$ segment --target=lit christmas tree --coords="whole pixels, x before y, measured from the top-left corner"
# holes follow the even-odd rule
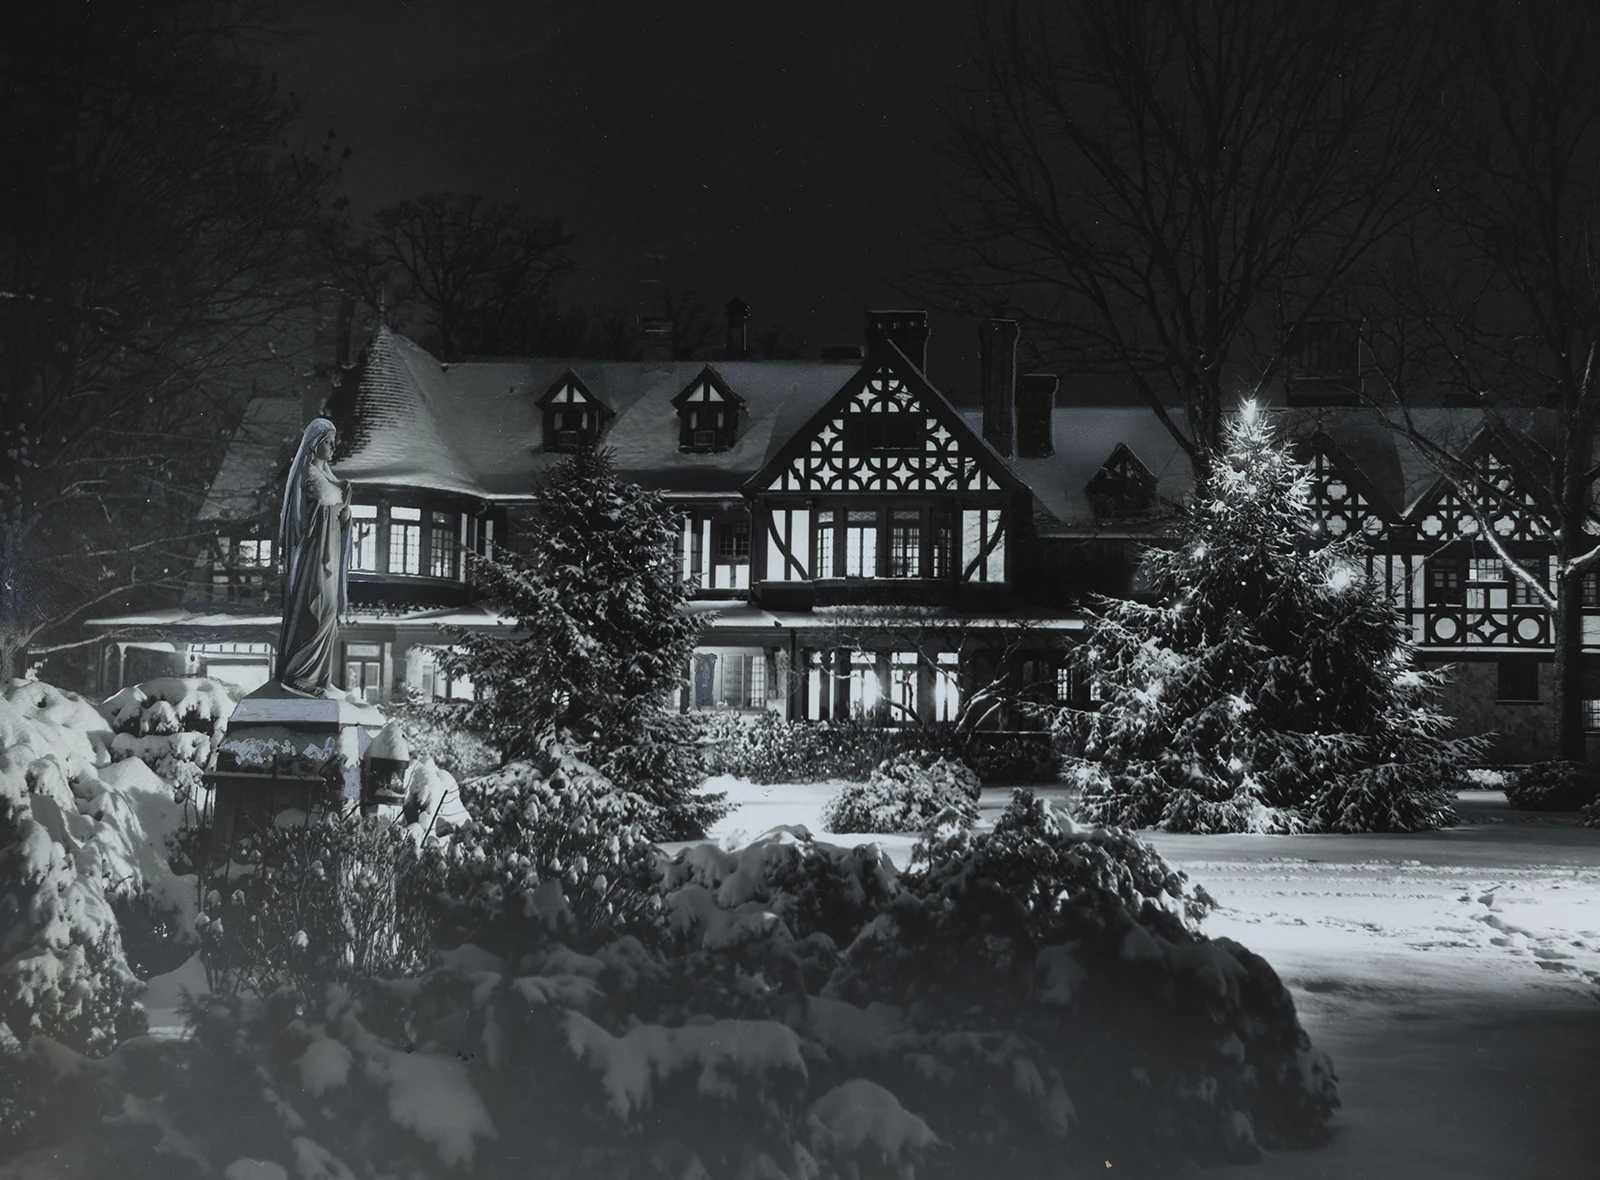
[[[1482,749],[1482,738],[1450,738],[1451,721],[1433,706],[1443,672],[1417,670],[1402,617],[1380,583],[1368,578],[1359,540],[1328,542],[1309,503],[1310,474],[1275,437],[1266,415],[1249,403],[1226,431],[1224,448],[1186,513],[1183,544],[1149,551],[1142,562],[1156,601],[1100,600],[1077,656],[1102,700],[1096,712],[1068,711],[1062,719],[1080,757],[1072,765],[1083,817],[1093,822],[1194,832],[1415,831],[1452,824],[1454,791]]]

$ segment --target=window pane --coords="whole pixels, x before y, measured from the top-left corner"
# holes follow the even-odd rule
[[[420,524],[391,524],[389,536],[389,572],[414,575],[420,572]]]
[[[1485,582],[1494,583],[1506,581],[1504,566],[1498,558],[1472,558],[1470,563],[1469,580],[1473,582]]]
[[[410,507],[392,507],[390,514],[392,520],[411,521],[421,521],[421,509]]]

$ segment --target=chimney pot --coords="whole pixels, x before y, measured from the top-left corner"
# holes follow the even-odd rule
[[[727,318],[727,335],[724,359],[733,360],[744,359],[748,354],[746,329],[750,311],[749,305],[736,295],[724,305]]]
[[[1017,321],[1007,319],[989,319],[979,325],[979,335],[984,437],[999,454],[1008,458],[1015,454],[1016,398],[1016,349],[1019,333]]]
[[[929,333],[928,314],[925,310],[868,310],[865,315],[866,352],[869,357],[882,352],[886,343],[893,342],[921,372],[926,372],[926,356]]]

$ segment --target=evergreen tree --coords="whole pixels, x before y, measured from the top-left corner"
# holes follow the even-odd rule
[[[653,803],[658,817],[649,834],[656,839],[695,838],[725,810],[719,797],[696,794],[704,774],[689,725],[669,708],[669,696],[681,684],[700,626],[680,609],[693,595],[674,553],[680,521],[658,494],[617,479],[607,453],[582,452],[563,460],[541,485],[518,551],[475,560],[477,584],[512,622],[507,634],[456,632],[459,648],[445,659],[452,671],[469,675],[478,691],[464,721],[500,746],[508,760],[538,757],[556,746],[577,753],[617,784]]]
[[[1183,544],[1146,553],[1142,566],[1157,594],[1153,603],[1101,599],[1076,658],[1101,691],[1098,711],[1063,714],[1079,755],[1073,775],[1083,789],[1081,811],[1093,822],[1181,831],[1415,831],[1453,823],[1452,793],[1483,741],[1448,737],[1451,721],[1431,703],[1444,673],[1418,670],[1402,618],[1381,584],[1367,577],[1359,540],[1327,541],[1309,504],[1310,473],[1276,440],[1266,415],[1249,405],[1225,430],[1225,448],[1186,511]]]

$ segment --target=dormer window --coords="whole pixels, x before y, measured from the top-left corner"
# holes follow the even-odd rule
[[[569,370],[537,403],[543,414],[543,450],[550,452],[570,453],[595,447],[605,425],[615,413],[591,393],[575,373]]]
[[[729,450],[736,440],[738,420],[742,399],[730,389],[715,370],[708,366],[672,401],[680,417],[680,451],[692,453],[705,453]]]
[[[1116,519],[1141,516],[1150,512],[1155,505],[1157,482],[1154,476],[1126,445],[1119,443],[1106,462],[1084,489],[1098,519]]]

